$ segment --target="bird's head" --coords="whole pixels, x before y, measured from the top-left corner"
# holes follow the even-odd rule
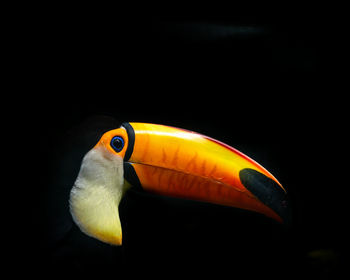
[[[286,192],[277,179],[259,164],[237,150],[221,142],[206,136],[186,130],[168,126],[143,123],[125,123],[119,128],[106,132],[92,150],[87,153],[83,159],[79,173],[70,194],[70,209],[74,220],[83,232],[104,242],[120,246],[122,242],[122,232],[118,208],[121,199],[129,187],[140,187],[146,191],[158,194],[213,203],[240,208],[257,212],[281,222],[287,221],[289,212],[286,196]]]

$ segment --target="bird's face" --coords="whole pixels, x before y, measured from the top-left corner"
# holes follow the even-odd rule
[[[121,128],[109,131],[104,134],[94,148],[86,154],[82,162],[81,168],[70,195],[70,208],[74,220],[83,232],[100,240],[111,244],[120,245],[122,241],[122,232],[118,209],[119,203],[125,191],[131,186],[137,186],[149,192],[176,197],[203,201],[245,209],[261,213],[280,222],[288,219],[288,210],[285,190],[275,177],[260,165],[237,150],[223,143],[209,137],[185,130],[167,126],[142,123],[124,123]]]

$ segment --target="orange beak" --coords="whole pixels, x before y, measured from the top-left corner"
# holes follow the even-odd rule
[[[213,203],[245,209],[261,213],[280,222],[287,220],[287,210],[286,191],[273,175],[256,162],[237,150],[223,143],[203,135],[182,129],[161,125],[142,123],[124,123],[123,126],[127,133],[127,148],[122,151],[124,159],[124,178],[133,185],[139,185],[146,191],[158,194]],[[113,131],[109,132],[113,136]]]

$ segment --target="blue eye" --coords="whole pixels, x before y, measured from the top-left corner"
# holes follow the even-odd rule
[[[110,143],[112,147],[116,152],[120,152],[123,149],[124,145],[124,141],[122,137],[118,136],[114,136],[111,141],[111,143]]]

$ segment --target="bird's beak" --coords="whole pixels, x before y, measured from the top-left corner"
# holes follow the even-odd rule
[[[285,190],[275,177],[259,164],[237,150],[223,143],[203,135],[177,128],[167,126],[141,123],[130,123],[125,125],[129,138],[133,143],[132,151],[129,158],[124,158],[124,177],[135,185],[136,175],[143,190],[164,195],[204,201],[213,203],[241,208],[258,212],[282,222],[285,215],[284,211],[286,207]]]
[[[92,151],[98,151],[99,156],[104,163],[96,162],[100,171],[95,176],[98,180],[90,190],[96,196],[96,185],[107,184],[100,178],[104,176],[108,178],[110,189],[119,189],[120,191],[112,191],[107,196],[113,197],[114,193],[119,193],[113,203],[118,207],[121,195],[129,185],[139,186],[146,191],[162,195],[202,201],[245,209],[263,214],[283,223],[288,217],[288,209],[285,190],[273,175],[256,162],[232,147],[206,136],[178,128],[160,125],[141,123],[124,123],[122,128],[106,132]],[[115,244],[121,244],[121,228],[117,238],[103,238],[104,235],[109,236],[112,229],[107,229],[107,234],[96,236],[95,229],[91,231],[86,229],[78,216],[81,211],[75,211],[76,207],[71,194],[71,211],[76,221],[85,232],[104,241]],[[118,176],[104,175],[105,172],[112,174],[116,171],[120,173],[121,165],[123,165],[124,183],[119,182]],[[124,146],[120,149],[112,145],[115,136],[122,137]],[[96,204],[103,204],[104,195],[98,198],[98,203],[94,202],[83,207],[94,207],[97,213]],[[76,187],[83,180],[86,185],[88,180],[79,175],[73,191],[84,187]],[[118,170],[112,168],[108,165],[120,166]],[[103,218],[110,224],[112,219]],[[111,215],[105,213],[102,217]],[[80,173],[83,169],[85,158]],[[117,209],[113,209],[115,215]],[[120,227],[119,216],[118,221]]]

